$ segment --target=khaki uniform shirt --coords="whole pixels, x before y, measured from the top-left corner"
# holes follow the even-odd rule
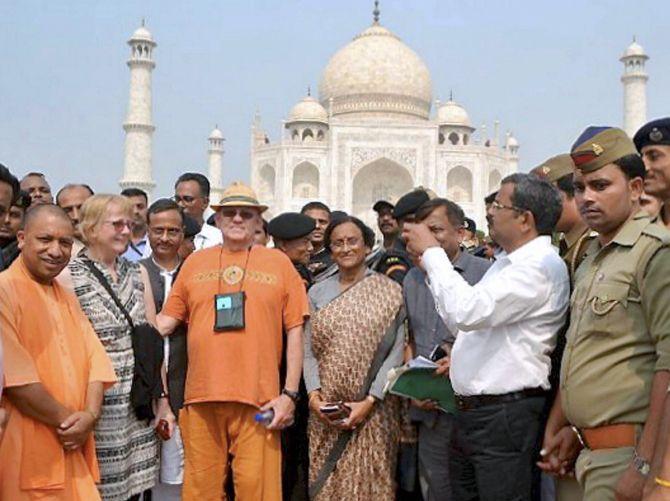
[[[574,284],[574,277],[576,270],[584,258],[590,243],[598,234],[592,231],[585,223],[580,222],[561,238],[560,247],[560,254],[566,263],[570,274],[571,284]]]
[[[575,287],[571,302],[571,317],[561,371],[561,393],[563,410],[568,420],[577,427],[588,428],[617,423],[643,424],[647,418],[651,386],[655,371],[670,370],[670,246],[670,232],[642,212],[626,223],[612,241],[602,248],[598,239],[592,242],[585,259],[576,274]]]

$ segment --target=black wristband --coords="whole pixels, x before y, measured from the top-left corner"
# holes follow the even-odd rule
[[[287,396],[295,403],[299,402],[300,396],[298,392],[291,391],[285,388],[284,388],[281,393],[282,394]]]

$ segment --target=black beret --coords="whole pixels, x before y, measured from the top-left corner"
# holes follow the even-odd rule
[[[419,189],[410,192],[402,196],[397,202],[393,210],[393,218],[399,219],[415,213],[421,206],[431,198],[426,191]]]
[[[395,206],[391,203],[385,200],[379,200],[372,207],[375,212],[379,212],[384,209],[387,208],[393,210]]]
[[[184,230],[184,234],[186,238],[191,238],[198,234],[201,230],[201,226],[191,217],[183,213]]]
[[[463,227],[474,234],[477,230],[475,221],[470,218],[465,217],[467,218],[464,218],[464,223]]]
[[[345,211],[337,210],[335,210],[331,212],[330,217],[331,223],[349,216]]]
[[[313,218],[299,213],[292,212],[288,212],[279,215],[271,220],[268,225],[268,232],[273,238],[281,240],[291,240],[303,237],[310,234],[315,228],[316,223]]]
[[[641,150],[644,146],[653,145],[670,145],[670,118],[661,118],[647,123],[640,128],[634,136],[633,140],[638,151],[641,152]]]

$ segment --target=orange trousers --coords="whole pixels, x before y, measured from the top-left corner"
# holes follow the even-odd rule
[[[259,410],[252,406],[235,402],[207,402],[186,405],[180,412],[179,421],[184,447],[185,464],[182,496],[184,501],[195,500],[213,500],[226,499],[224,488],[228,473],[228,454],[232,456],[233,482],[237,501],[281,501],[281,452],[279,432],[269,430],[254,421],[254,414]]]

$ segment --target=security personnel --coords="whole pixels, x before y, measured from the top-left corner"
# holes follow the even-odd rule
[[[644,187],[646,194],[659,198],[662,203],[660,214],[664,224],[670,227],[670,118],[662,118],[650,122],[641,127],[635,135],[634,140],[635,145],[642,157],[647,171]]]
[[[632,142],[621,129],[606,127],[588,127],[576,141],[571,153],[576,169],[574,178],[576,203],[587,224],[600,235],[589,246],[586,258],[576,272],[567,342],[562,364],[560,388],[548,421],[543,448],[544,460],[560,471],[571,458],[564,451],[576,449],[577,437],[584,446],[576,462],[576,474],[587,500],[640,499],[657,439],[657,425],[670,376],[670,318],[667,313],[670,302],[670,232],[639,210],[639,198],[643,191],[644,166]]]
[[[384,274],[393,280],[402,285],[405,276],[413,264],[405,248],[405,244],[399,236],[394,242],[391,248],[383,252],[373,269],[378,272]],[[419,207],[429,200],[430,196],[427,191],[421,188],[417,188],[401,197],[398,201],[393,209],[392,216],[398,223],[400,233],[402,233],[402,225],[406,222],[413,222],[415,218],[415,214]]]
[[[308,501],[308,448],[307,425],[309,413],[306,390],[302,377],[299,388],[299,399],[296,405],[294,425],[282,431],[281,443],[282,447],[282,483],[283,499],[289,501]],[[313,218],[299,213],[290,212],[281,214],[270,221],[268,225],[268,232],[273,238],[275,247],[285,253],[292,262],[302,278],[307,290],[313,283],[313,278],[307,267],[313,249],[310,236],[316,224]],[[282,385],[285,377],[285,360],[282,360],[280,375]]]
[[[574,273],[584,257],[589,244],[597,235],[587,225],[581,217],[574,199],[574,188],[573,179],[575,167],[570,154],[561,154],[547,160],[532,170],[531,173],[546,179],[557,187],[561,195],[562,203],[562,211],[561,216],[556,226],[556,231],[561,233],[559,248],[560,254],[566,263],[570,273],[571,283],[574,279]]]
[[[310,261],[310,256],[313,250],[312,244],[310,240],[310,236],[316,225],[314,219],[303,214],[292,212],[287,212],[280,215],[271,220],[268,226],[268,232],[273,238],[275,247],[285,253],[289,258],[305,283],[306,289],[309,289],[314,282],[313,277],[307,266]]]

